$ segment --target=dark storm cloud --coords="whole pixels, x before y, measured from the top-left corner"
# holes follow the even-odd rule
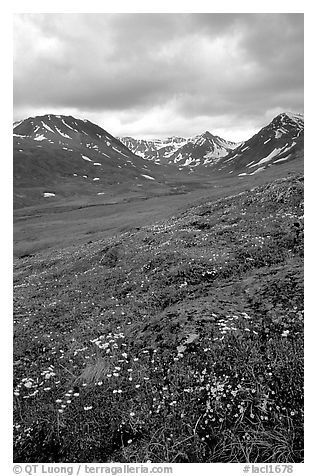
[[[119,130],[121,123],[127,131],[130,119],[131,129],[138,132],[137,124],[144,126],[138,115],[153,121],[153,132],[157,132],[157,118],[184,127],[183,135],[195,132],[189,130],[190,122],[200,124],[202,117],[212,125],[221,117],[223,124],[239,119],[249,125],[252,119],[255,128],[268,110],[303,110],[303,14],[42,14],[20,14],[15,16],[14,98],[16,118],[27,111],[77,110],[100,117],[117,117]],[[161,113],[156,117],[157,107]]]

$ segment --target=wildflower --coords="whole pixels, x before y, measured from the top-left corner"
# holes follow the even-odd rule
[[[74,397],[79,397],[79,393],[74,393],[74,395],[73,393]]]
[[[135,416],[135,413],[134,412],[130,412],[130,416],[133,417]]]
[[[126,442],[129,444],[133,443],[132,442],[132,439],[130,439]]]
[[[135,388],[139,388],[140,386],[140,384],[136,384],[135,387]]]
[[[87,411],[92,409],[92,406],[88,406],[83,408],[85,409],[83,410]]]

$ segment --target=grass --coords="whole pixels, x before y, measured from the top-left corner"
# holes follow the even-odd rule
[[[43,252],[15,261],[14,367],[14,461],[19,462],[297,462],[303,461],[303,181],[301,176],[295,175],[227,197],[203,201],[167,220],[87,244]]]

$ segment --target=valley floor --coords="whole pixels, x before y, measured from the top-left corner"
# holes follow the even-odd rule
[[[158,220],[168,218],[200,200],[216,199],[248,189],[258,185],[269,183],[276,178],[286,176],[289,172],[296,173],[301,173],[303,169],[302,162],[282,165],[268,169],[265,173],[247,177],[215,177],[195,175],[184,181],[184,177],[174,177],[160,189],[150,187],[141,191],[127,188],[110,188],[101,196],[84,196],[75,198],[71,197],[60,199],[50,198],[42,200],[41,204],[15,209],[14,214],[14,256],[18,257],[35,254],[39,251],[52,248],[60,249],[73,245],[82,244],[153,223]]]
[[[103,234],[109,225],[101,225],[99,212],[109,208],[90,207],[84,228],[76,228],[83,218],[79,209],[69,213],[74,222],[56,219],[55,213],[17,221],[17,255],[32,254],[15,260],[14,281],[14,461],[20,462],[303,462],[303,177],[297,174],[268,183],[272,177],[250,179],[247,186],[241,181],[208,194],[183,196],[163,197],[162,212],[151,208],[151,199],[134,203],[134,212],[141,203],[139,221],[129,220],[129,208],[119,209],[124,223],[115,223],[115,215],[111,218],[117,231],[123,226],[134,227],[115,234]],[[42,242],[54,229],[56,235],[45,243],[50,249],[38,252]],[[81,243],[85,231],[93,230],[90,242]],[[79,235],[70,247],[69,237],[76,231]],[[165,220],[153,223],[154,219],[162,218],[167,207],[168,213]],[[34,233],[32,251],[28,234]],[[198,203],[188,208],[193,197]]]

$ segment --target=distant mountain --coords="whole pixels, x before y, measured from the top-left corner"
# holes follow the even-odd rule
[[[154,182],[162,176],[162,167],[146,161],[132,152],[117,139],[100,127],[86,120],[75,119],[71,116],[49,115],[33,117],[14,123],[13,127],[14,171],[14,182],[15,198],[20,203],[28,203],[28,195],[36,193],[47,199],[56,196],[56,189],[63,190],[62,192],[70,195],[86,191],[95,194],[102,194],[106,185],[125,183],[130,183],[141,186],[148,181]]]
[[[165,139],[159,139],[149,140],[139,139],[135,139],[131,137],[126,137],[118,138],[125,146],[135,154],[147,160],[153,161],[159,164],[166,163],[171,155],[180,147],[186,143],[187,139],[180,137],[174,137],[176,136]]]
[[[261,172],[268,167],[292,161],[298,158],[303,158],[304,140],[304,115],[286,112],[278,115],[266,126],[262,128],[259,132],[238,147],[221,160],[217,167],[219,172],[223,173],[236,174],[240,176],[251,175]]]
[[[208,130],[202,134],[186,140],[188,141],[180,147],[170,157],[170,162],[177,163],[178,165],[183,167],[188,166],[193,167],[202,166],[206,166],[217,163],[221,157],[225,156],[232,150],[236,148],[239,144],[234,142],[228,141],[220,137],[212,135]]]
[[[236,148],[239,144],[225,140],[206,131],[205,133],[190,138],[176,137],[170,137],[166,139],[147,140],[137,139],[130,137],[123,137],[119,140],[134,153],[142,157],[147,160],[153,161],[158,164],[174,164],[180,167],[196,167],[200,165],[208,165],[212,163],[216,163],[220,157],[227,155],[229,151]]]

